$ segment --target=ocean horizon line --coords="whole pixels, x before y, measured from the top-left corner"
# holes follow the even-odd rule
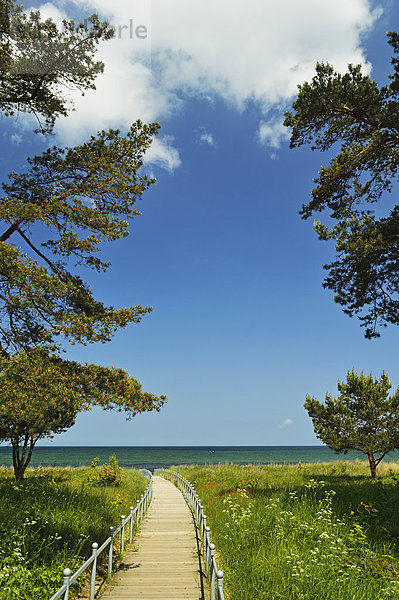
[[[98,444],[94,445],[78,444],[55,445],[51,444],[38,444],[35,448],[115,448],[193,448],[329,448],[325,445],[307,444],[284,444],[284,445],[242,444],[237,445],[231,444],[220,444],[216,445],[208,444],[150,444],[146,445],[142,444],[134,445]]]
[[[365,460],[364,454],[353,452],[346,454],[337,454],[326,446],[318,445],[261,446],[257,445],[245,446],[224,446],[220,445],[192,446],[185,445],[171,446],[118,446],[114,445],[98,446],[60,446],[49,445],[36,447],[29,466],[89,466],[97,456],[101,464],[106,464],[109,460],[110,455],[115,454],[118,462],[122,467],[145,468],[151,470],[168,467],[172,465],[203,464],[211,465],[224,464],[291,464],[339,461],[353,461],[357,459]],[[12,464],[12,454],[10,446],[0,446],[0,465],[6,466]],[[394,460],[399,458],[399,452],[397,451],[386,457],[387,460]]]

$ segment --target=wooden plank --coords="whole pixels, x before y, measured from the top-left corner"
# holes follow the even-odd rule
[[[153,476],[153,498],[146,516],[133,543],[133,548],[125,554],[123,562],[102,596],[103,600],[205,600],[201,590],[200,564],[192,515],[180,491],[170,482],[158,476]]]

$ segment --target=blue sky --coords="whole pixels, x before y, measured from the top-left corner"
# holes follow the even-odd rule
[[[315,60],[329,60],[341,68],[354,59],[361,60],[380,84],[386,82],[391,58],[384,31],[397,29],[399,20],[394,2],[368,2],[364,0],[318,3],[309,0],[261,3],[253,0],[256,21],[239,1],[233,3],[243,27],[236,55],[227,29],[232,18],[223,0],[215,10],[209,2],[208,13],[188,15],[179,0],[168,1],[137,5],[140,17],[153,25],[153,38],[145,43],[146,59],[115,44],[107,57],[120,75],[114,103],[100,92],[85,99],[76,98],[76,112],[57,129],[58,143],[73,143],[88,130],[119,123],[123,127],[130,117],[161,121],[162,131],[146,167],[158,180],[139,205],[143,214],[134,221],[129,238],[106,247],[104,255],[114,263],[105,276],[87,276],[100,298],[113,305],[153,305],[153,314],[117,334],[111,343],[69,350],[71,358],[123,367],[143,383],[143,389],[168,396],[168,403],[160,413],[143,414],[127,422],[121,414],[96,410],[79,416],[76,425],[50,443],[58,445],[292,445],[318,443],[303,404],[306,393],[322,399],[327,391],[335,393],[337,380],[344,379],[349,368],[377,375],[385,368],[394,387],[398,386],[396,328],[386,329],[379,340],[366,341],[357,320],[346,317],[332,300],[332,293],[322,289],[323,265],[333,257],[332,247],[318,241],[310,221],[301,221],[297,211],[309,196],[318,168],[328,158],[305,149],[290,150],[281,126],[281,113],[291,105],[296,83],[310,78]],[[44,145],[33,137],[26,119],[2,123],[3,143],[8,147],[0,162],[2,176]],[[62,2],[43,7],[51,14],[98,10],[116,22],[127,22],[122,3],[93,0],[85,4],[77,0],[73,4]],[[287,7],[300,13],[284,18]],[[168,5],[175,17],[167,22]],[[315,35],[324,25],[327,33]],[[152,70],[147,70],[150,51]],[[195,34],[203,37],[194,45]],[[221,39],[215,41],[213,27]],[[291,75],[285,78],[284,64]],[[170,38],[161,39],[165,29]],[[224,13],[227,27],[221,27]],[[123,104],[129,92],[129,106]],[[224,47],[231,53],[222,57]],[[265,3],[272,14],[264,13]]]

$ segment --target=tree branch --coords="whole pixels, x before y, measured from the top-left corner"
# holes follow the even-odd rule
[[[6,230],[0,237],[0,241],[6,241],[18,228],[24,221],[25,220],[21,219],[17,221]]]
[[[38,249],[34,245],[29,239],[21,230],[18,226],[15,229],[34,252],[44,260],[50,267],[53,271],[57,273],[58,271],[56,265],[51,261]]]

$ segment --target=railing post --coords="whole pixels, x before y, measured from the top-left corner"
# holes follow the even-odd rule
[[[198,520],[200,533],[201,541],[203,538],[203,507],[201,503],[199,503],[199,516]]]
[[[217,584],[218,600],[222,598],[223,598],[223,575],[224,577],[223,571],[218,570],[216,574],[217,578]]]
[[[113,551],[114,531],[114,527],[110,526],[110,534],[111,540],[109,548],[108,559],[108,578],[110,578],[112,574]]]
[[[210,561],[211,579],[210,583],[211,589],[211,600],[215,600],[215,571],[214,567],[215,545],[211,543],[210,546]]]
[[[64,596],[64,600],[68,600],[69,592],[70,580],[71,574],[72,574],[70,569],[69,568],[65,568],[63,572],[63,585],[67,586],[66,587],[65,593]]]
[[[95,592],[96,569],[97,567],[97,553],[98,545],[95,541],[92,544],[92,553],[94,557],[94,560],[92,564],[92,568],[90,586],[90,591],[89,600],[94,600]]]
[[[133,527],[133,511],[134,509],[132,505],[130,508],[130,522],[129,537],[129,541],[130,545],[132,543]]]
[[[203,547],[205,551],[206,545],[206,523],[207,519],[206,514],[203,514],[203,523],[201,535],[202,539]]]
[[[196,517],[197,521],[199,520],[198,507],[198,497],[196,492],[194,489],[194,510]]]
[[[124,532],[125,534],[124,527],[125,529],[124,523],[125,515],[121,515],[121,534],[120,547],[120,551],[121,557],[123,557],[124,549]]]
[[[140,512],[141,510],[140,520],[144,519],[143,518],[143,494],[141,494],[140,505]]]
[[[210,527],[206,525],[206,539],[205,558],[207,576],[209,577],[209,566],[210,552],[209,548],[210,538]]]

